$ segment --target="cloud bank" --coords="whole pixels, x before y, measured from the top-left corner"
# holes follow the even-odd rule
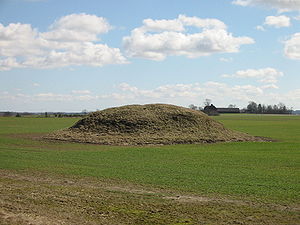
[[[99,35],[106,33],[112,28],[105,18],[82,13],[84,14],[73,14],[65,16],[59,19],[52,24],[47,32],[40,32],[36,29],[32,28],[30,24],[12,23],[6,26],[0,23],[0,70],[9,70],[13,68],[55,68],[76,65],[103,66],[109,64],[122,64],[127,62],[125,58],[118,48],[112,48],[104,44],[99,43],[100,40]]]
[[[300,1],[298,0],[236,0],[231,3],[242,6],[261,6],[269,8],[273,8],[279,10],[280,12],[295,11],[300,11]]]
[[[14,104],[25,104],[29,107],[35,107],[36,103],[40,108],[42,104],[44,110],[53,111],[63,108],[67,111],[70,106],[75,111],[81,110],[89,106],[94,107],[98,105],[102,107],[110,107],[118,105],[133,104],[145,104],[151,102],[156,102],[173,104],[187,106],[192,103],[201,106],[204,99],[207,98],[212,99],[213,103],[220,107],[225,107],[230,104],[236,104],[240,107],[245,107],[249,101],[253,101],[268,104],[273,104],[283,102],[288,106],[294,106],[299,107],[300,97],[300,89],[296,89],[283,93],[274,88],[274,83],[268,83],[261,87],[249,84],[241,85],[232,85],[224,83],[212,81],[203,83],[171,84],[163,85],[149,89],[145,89],[134,86],[127,83],[121,83],[114,88],[111,93],[103,94],[95,94],[88,90],[78,91],[73,91],[69,93],[55,93],[51,92],[28,95],[20,93],[11,95],[7,92],[1,93],[0,98],[4,106],[7,103],[10,107]],[[75,109],[72,104],[75,100],[77,103]],[[39,110],[42,108],[34,109],[29,108],[29,110]],[[96,108],[90,108],[92,111]],[[53,108],[55,106],[58,108]]]
[[[168,56],[185,56],[189,58],[193,58],[210,55],[216,53],[231,53],[238,52],[241,45],[254,43],[253,39],[249,37],[235,37],[227,31],[227,27],[222,21],[215,19],[203,19],[196,17],[188,17],[183,15],[179,15],[178,18],[171,20],[157,20],[147,19],[143,21],[143,26],[136,28],[131,31],[131,35],[123,38],[123,46],[128,56],[133,57],[138,57],[147,59],[160,61],[165,59]],[[191,29],[197,30],[193,32],[188,31]]]

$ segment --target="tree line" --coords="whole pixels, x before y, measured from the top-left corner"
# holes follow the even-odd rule
[[[288,108],[284,103],[280,103],[272,105],[267,105],[259,103],[253,102],[255,101],[250,101],[246,108],[241,109],[240,112],[243,113],[263,114],[292,114],[293,111],[292,108]],[[192,104],[188,107],[195,110],[204,111],[204,108],[200,106],[197,106],[193,104]],[[210,106],[212,102],[210,99],[205,99],[204,104],[204,106]],[[227,107],[230,108],[234,108],[237,106],[233,104],[231,104]]]
[[[245,111],[247,113],[266,114],[292,114],[292,109],[287,108],[285,105],[286,104],[281,103],[273,105],[257,104],[256,102],[252,101],[250,101],[246,108],[242,110]]]

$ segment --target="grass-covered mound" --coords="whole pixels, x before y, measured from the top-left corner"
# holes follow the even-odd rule
[[[202,112],[177,106],[164,104],[150,104],[146,105],[131,105],[107,109],[91,113],[87,117],[80,120],[70,128],[53,133],[47,136],[48,139],[100,144],[113,145],[132,145],[163,144],[198,143],[208,143],[238,141],[261,141],[261,138],[255,137],[225,128],[222,124],[212,119]]]

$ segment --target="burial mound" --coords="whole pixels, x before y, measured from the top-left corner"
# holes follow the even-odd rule
[[[45,138],[50,139],[67,141],[111,145],[148,145],[171,144],[208,143],[238,141],[263,141],[262,138],[256,137],[243,133],[225,128],[221,123],[212,119],[202,112],[177,106],[164,104],[149,104],[145,105],[133,105],[111,108],[91,113],[86,117],[80,120],[75,124],[69,128],[52,133]]]

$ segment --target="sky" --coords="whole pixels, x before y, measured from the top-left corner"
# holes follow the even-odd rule
[[[185,106],[192,104],[203,107],[205,99],[210,99],[216,107],[226,107],[231,104],[241,108],[246,107],[249,101],[265,104],[276,104],[280,102],[293,109],[300,109],[300,0],[125,0],[0,0],[0,111],[22,111],[37,112],[52,111],[79,112],[83,110],[93,111],[110,107],[132,104],[164,103]]]

